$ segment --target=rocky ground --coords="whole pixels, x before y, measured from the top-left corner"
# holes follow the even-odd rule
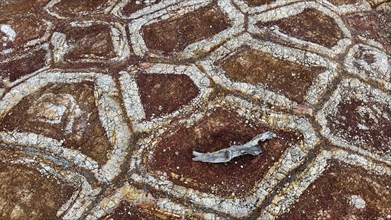
[[[391,219],[391,1],[382,0],[145,0],[0,0],[0,219],[281,219]],[[236,145],[241,146],[260,134],[267,131],[275,133],[276,137],[257,144],[262,152],[258,155],[242,155],[224,163],[207,163],[193,160],[192,152],[213,152]]]

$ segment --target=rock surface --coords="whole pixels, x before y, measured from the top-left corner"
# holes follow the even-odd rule
[[[283,0],[4,0],[0,2],[0,219],[265,219],[391,219],[391,2],[387,0],[319,0],[313,1]],[[242,145],[266,131],[274,132],[276,137],[258,144],[262,151],[259,155],[243,155],[224,163],[206,163],[193,160],[192,152],[214,152],[235,145]]]

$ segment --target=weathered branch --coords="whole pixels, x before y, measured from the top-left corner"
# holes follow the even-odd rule
[[[275,133],[269,131],[258,135],[248,142],[242,145],[233,145],[227,148],[219,150],[214,152],[206,153],[201,153],[193,150],[193,157],[194,155],[193,161],[198,161],[210,163],[223,163],[228,162],[234,158],[245,155],[249,154],[254,156],[258,155],[263,152],[261,148],[257,142],[263,142],[269,139],[276,137]]]

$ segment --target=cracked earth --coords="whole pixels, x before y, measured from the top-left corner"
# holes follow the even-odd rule
[[[391,220],[391,1],[384,0],[136,0],[0,0],[0,219],[103,219],[358,219]],[[259,155],[243,155],[224,163],[206,163],[193,160],[192,151],[205,153],[245,144],[257,135],[268,131],[275,133],[276,137],[258,144],[262,151]]]

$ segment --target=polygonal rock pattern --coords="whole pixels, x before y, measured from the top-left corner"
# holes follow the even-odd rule
[[[52,25],[50,21],[46,19],[42,8],[47,1],[34,1],[27,0],[23,1],[2,1],[0,8],[1,13],[0,18],[0,61],[11,59],[17,54],[23,51],[26,53],[28,49],[43,43],[44,41],[48,39]]]
[[[347,16],[347,22],[349,26],[361,36],[370,39],[374,40],[380,43],[387,50],[389,55],[391,52],[391,26],[390,28],[391,22],[391,13],[389,10],[380,8],[374,11],[369,11],[362,13],[355,14]]]
[[[191,151],[206,152],[211,152],[219,150],[227,146],[231,143],[244,143],[248,141],[256,135],[271,129],[263,125],[255,124],[251,124],[247,126],[245,118],[240,117],[237,113],[217,108],[192,127],[184,128],[180,127],[177,131],[168,137],[162,137],[162,139],[157,145],[154,153],[148,165],[151,169],[158,170],[167,173],[174,173],[168,178],[179,185],[195,188],[195,189],[224,196],[229,196],[233,195],[240,196],[247,193],[257,181],[259,177],[264,176],[267,171],[273,164],[284,152],[287,148],[289,144],[296,144],[302,140],[301,136],[293,132],[283,131],[274,131],[283,140],[273,140],[269,141],[263,145],[263,152],[261,156],[254,158],[250,156],[234,159],[233,162],[223,167],[218,165],[212,166],[203,163],[191,162]],[[219,176],[219,179],[211,178],[214,176]]]
[[[3,1],[0,5],[0,20],[0,96],[13,85],[17,83],[25,77],[44,67],[48,62],[48,47],[47,42],[51,33],[52,23],[43,14],[43,6],[47,1]]]
[[[390,155],[391,151],[391,137],[388,131],[391,129],[390,124],[391,117],[390,104],[391,98],[388,94],[363,83],[355,79],[347,79],[341,83],[334,93],[331,100],[328,101],[322,110],[318,115],[318,119],[323,126],[322,133],[333,142],[341,146],[372,155],[377,158],[382,158],[390,163],[391,159]]]
[[[0,54],[6,54],[11,52],[22,47],[27,47],[35,45],[41,38],[48,37],[45,34],[49,25],[51,25],[48,22],[41,18],[31,15],[21,18],[13,18],[5,20],[1,22],[0,27],[2,39],[0,47]]]
[[[273,11],[268,11],[260,13],[250,17],[249,31],[256,34],[264,35],[284,41],[292,43],[296,46],[307,48],[312,51],[330,56],[334,56],[340,53],[342,53],[351,42],[351,35],[340,17],[336,13],[321,5],[314,2],[307,3],[301,2],[300,3],[292,4],[285,7],[280,7]]]
[[[353,46],[349,52],[349,55],[346,57],[345,64],[347,68],[352,73],[359,76],[364,79],[371,80],[376,82],[387,89],[390,89],[389,80],[390,82],[391,66],[391,58],[386,53],[379,49],[369,45],[359,44],[354,46]]]
[[[94,57],[99,58],[97,57],[113,58],[115,55],[113,45],[110,34],[110,28],[106,26],[102,25],[94,25],[89,27],[81,28],[76,28],[69,30],[62,28],[58,30],[64,31],[66,36],[70,36],[71,39],[68,39],[71,49],[65,54],[64,58],[71,60],[79,60],[83,58]]]
[[[222,68],[228,77],[236,81],[245,82],[251,84],[256,84],[260,83],[264,84],[267,89],[277,92],[279,92],[296,102],[303,103],[305,94],[315,77],[324,71],[324,68],[318,67],[313,68],[299,65],[291,62],[277,59],[268,54],[252,49],[246,49],[246,48],[221,63]],[[291,89],[296,89],[295,93],[289,90]]]
[[[208,71],[216,82],[221,84],[227,88],[240,91],[249,95],[260,98],[273,104],[295,109],[299,105],[315,105],[322,96],[327,85],[337,74],[335,64],[326,59],[315,54],[275,44],[269,41],[260,41],[251,37],[250,35],[244,34],[228,42],[211,54],[210,59],[201,61],[201,65]],[[307,113],[312,113],[309,108]]]
[[[299,14],[292,17],[286,18],[271,22],[265,23],[259,22],[256,26],[262,27],[277,26],[280,32],[287,35],[324,46],[327,47],[331,47],[335,45],[342,37],[341,31],[337,28],[335,23],[333,19],[325,15],[319,11],[309,8],[311,9],[305,9]],[[324,24],[321,26],[317,24]]]
[[[0,199],[2,218],[7,219],[51,219],[56,218],[57,210],[71,197],[74,190],[71,186],[66,185],[49,176],[48,177],[42,176],[40,172],[22,165],[8,165],[0,162],[1,173],[0,171],[2,187],[0,191],[1,199]],[[41,205],[34,201],[39,201],[46,205]]]
[[[139,87],[140,94],[140,98],[146,113],[146,118],[149,119],[155,116],[161,116],[162,114],[166,114],[171,113],[176,110],[182,105],[187,104],[194,98],[198,95],[198,88],[194,84],[189,77],[185,75],[163,74],[150,75],[146,74],[141,74],[136,77],[136,81]],[[186,87],[188,91],[183,91],[181,88],[182,86]]]
[[[208,106],[203,111],[191,116],[184,124],[173,124],[159,133],[157,137],[153,136],[139,143],[141,148],[133,157],[131,166],[135,168],[142,166],[141,173],[131,174],[131,178],[138,182],[145,182],[158,190],[169,191],[172,187],[175,196],[190,199],[196,203],[236,217],[242,217],[247,215],[253,210],[255,205],[267,195],[270,190],[294,167],[288,167],[289,164],[300,164],[305,154],[314,147],[317,142],[312,129],[306,120],[286,115],[281,115],[267,111],[262,113],[259,107],[253,106],[249,103],[234,97],[228,97]],[[256,157],[250,156],[244,156],[226,164],[208,164],[192,161],[192,151],[211,152],[225,148],[233,144],[242,144],[248,141],[253,137],[266,131],[274,131],[280,139],[269,141],[262,145],[263,152],[261,156]],[[274,115],[278,122],[272,122],[268,115]],[[185,188],[191,188],[193,193],[189,194]],[[285,121],[279,120],[284,117]],[[144,173],[144,169],[149,173]]]
[[[142,29],[142,32],[146,46],[150,49],[163,51],[163,53],[169,53],[183,50],[190,44],[210,37],[228,28],[229,24],[227,19],[223,12],[215,5],[204,7],[196,11],[186,14],[181,18],[170,19],[165,21],[151,24]]]
[[[129,31],[132,32],[131,37],[131,41],[134,47],[134,52],[138,55],[144,55],[151,52],[154,56],[159,56],[176,55],[173,57],[188,58],[201,55],[209,51],[215,46],[243,30],[243,17],[229,1],[225,0],[220,0],[216,2],[208,1],[194,1],[170,5],[167,9],[150,14],[144,16],[136,19],[129,24]],[[177,11],[177,16],[172,17],[172,11]],[[159,6],[164,7],[163,1]],[[205,41],[213,42],[212,45]]]
[[[1,81],[0,84],[0,88],[8,88],[10,87],[27,76],[45,67],[48,61],[47,56],[48,53],[47,48],[40,48],[42,49],[32,50],[26,53],[21,56],[17,56],[12,59],[5,60],[0,63],[0,77]]]
[[[0,157],[2,157],[1,166],[1,181],[2,186],[0,190],[1,216],[5,219],[59,219],[59,217],[66,219],[79,218],[83,212],[91,203],[101,189],[90,185],[85,177],[70,170],[66,170],[66,166],[60,164],[66,162],[62,160],[56,160],[54,155],[48,156],[53,158],[52,162],[48,161],[42,162],[45,156],[37,151],[21,149],[19,146],[1,143]]]
[[[391,107],[390,89],[391,65],[391,2],[386,0],[150,0],[4,0],[0,2],[0,219],[265,219],[390,219]],[[213,155],[243,146],[259,134],[273,131],[276,136],[258,144],[256,155],[242,155],[243,151],[235,151],[239,156],[223,163],[193,162],[193,151]]]
[[[125,184],[100,201],[89,213],[90,213],[85,219],[165,219],[181,219],[185,218],[196,219],[223,219],[213,213],[210,213],[205,211],[188,207],[178,203],[167,197],[163,196],[156,191],[150,190],[146,191],[125,183]]]
[[[16,130],[20,132],[30,132],[37,133],[63,141],[63,146],[73,149],[77,149],[84,154],[96,160],[98,163],[103,164],[108,160],[107,156],[112,147],[106,137],[104,129],[101,125],[96,123],[99,119],[99,114],[94,101],[94,85],[89,82],[83,83],[65,85],[48,85],[41,90],[31,95],[26,97],[13,108],[7,115],[1,123],[1,131],[11,131]],[[26,115],[20,119],[19,115]]]
[[[193,65],[191,66],[175,65],[161,64],[157,63],[153,65],[145,64],[141,68],[133,67],[129,67],[127,71],[121,71],[119,78],[125,104],[125,108],[129,117],[132,121],[133,125],[136,130],[145,130],[158,126],[163,123],[167,123],[173,116],[177,116],[191,106],[203,101],[211,92],[210,83],[209,79],[201,73],[199,69]]]
[[[55,31],[51,39],[51,43],[53,47],[53,54],[54,62],[66,61],[65,62],[77,63],[81,61],[88,62],[102,62],[110,60],[113,61],[118,61],[123,59],[129,55],[130,51],[125,38],[125,31],[120,24],[97,23],[91,22],[76,23],[75,22],[67,26],[59,26]]]
[[[367,219],[375,217],[378,218],[388,218],[389,217],[391,203],[389,190],[389,186],[390,177],[384,177],[380,175],[372,174],[368,173],[365,169],[340,162],[331,160],[330,165],[317,180],[313,182],[301,196],[298,201],[300,205],[292,206],[292,210],[284,215],[278,217],[278,219],[307,218],[314,218],[318,217],[331,218],[337,218],[347,212],[346,218],[358,218]],[[332,190],[330,184],[334,186]]]
[[[387,219],[391,217],[390,181],[391,173],[389,167],[378,164],[361,156],[351,155],[345,151],[333,149],[332,151],[322,151],[315,160],[311,162],[311,166],[306,168],[302,175],[283,189],[273,200],[273,204],[266,208],[261,218],[273,218],[277,215],[277,219],[333,219],[337,218],[352,219]]]
[[[91,172],[98,180],[107,181],[113,179],[120,171],[119,166],[125,155],[125,151],[128,147],[130,132],[122,117],[117,99],[118,93],[110,77],[95,73],[43,72],[27,80],[26,84],[15,87],[6,95],[0,103],[1,109],[0,116],[2,120],[1,125],[0,139],[3,143],[24,145],[53,153]],[[113,112],[107,112],[107,109],[118,110]],[[17,115],[26,115],[22,119]]]

